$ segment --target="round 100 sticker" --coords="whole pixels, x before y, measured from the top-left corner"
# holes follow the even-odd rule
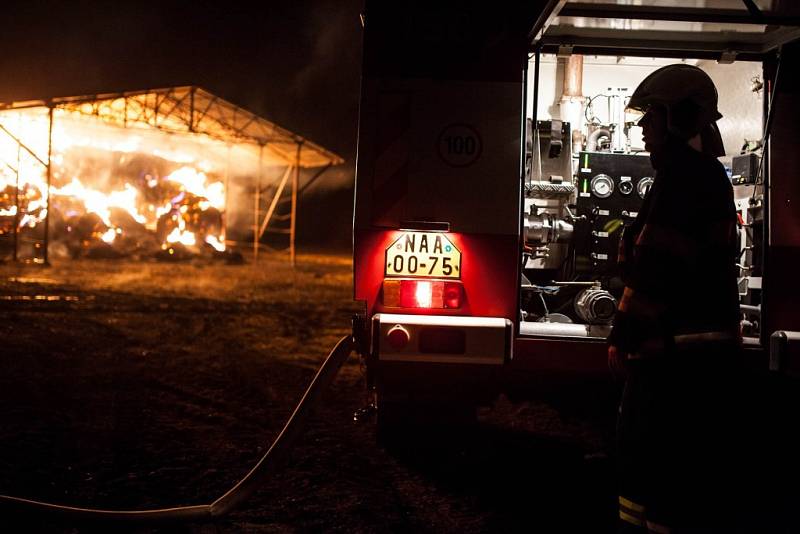
[[[482,143],[479,133],[472,127],[465,124],[451,124],[445,128],[439,136],[437,143],[438,154],[447,164],[456,167],[464,167],[472,164],[479,159],[482,151]]]

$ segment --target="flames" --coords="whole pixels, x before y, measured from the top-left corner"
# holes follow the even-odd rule
[[[0,190],[0,236],[13,233],[15,223],[20,235],[41,230],[50,210],[51,239],[61,240],[68,244],[72,252],[89,247],[116,247],[122,250],[147,247],[170,251],[179,244],[189,248],[209,247],[220,252],[225,250],[224,214],[226,203],[225,185],[212,165],[199,155],[169,147],[169,134],[91,125],[85,119],[65,110],[55,109],[52,134],[51,185],[48,199],[47,166],[49,117],[39,108],[0,112]],[[153,140],[154,135],[163,136],[163,142]]]

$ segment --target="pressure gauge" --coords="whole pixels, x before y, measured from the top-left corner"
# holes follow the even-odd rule
[[[599,198],[608,198],[612,193],[614,189],[614,182],[610,176],[603,174],[599,174],[592,178],[590,185],[592,193]]]
[[[640,197],[644,199],[646,195],[652,187],[654,181],[652,177],[644,177],[640,179],[637,185],[637,191]]]
[[[630,177],[624,176],[620,178],[618,186],[620,193],[627,196],[633,191],[633,184]]]

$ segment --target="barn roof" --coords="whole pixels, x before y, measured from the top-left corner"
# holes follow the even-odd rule
[[[139,128],[156,129],[177,133],[205,135],[224,142],[252,144],[255,150],[261,150],[264,162],[293,165],[298,164],[303,168],[325,167],[345,162],[340,156],[305,138],[196,86],[177,87],[66,97],[0,104],[0,111],[46,106],[84,115],[94,116],[105,123],[127,128]]]

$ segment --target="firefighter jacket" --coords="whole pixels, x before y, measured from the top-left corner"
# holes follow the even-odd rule
[[[737,220],[731,184],[723,167],[714,157],[696,151],[683,142],[675,140],[657,157],[650,156],[656,171],[654,182],[634,222],[624,231],[620,246],[620,266],[625,288],[608,342],[618,347],[623,354],[644,356],[668,351],[683,341],[721,339],[739,340],[739,313],[736,258],[738,251],[736,236]]]

